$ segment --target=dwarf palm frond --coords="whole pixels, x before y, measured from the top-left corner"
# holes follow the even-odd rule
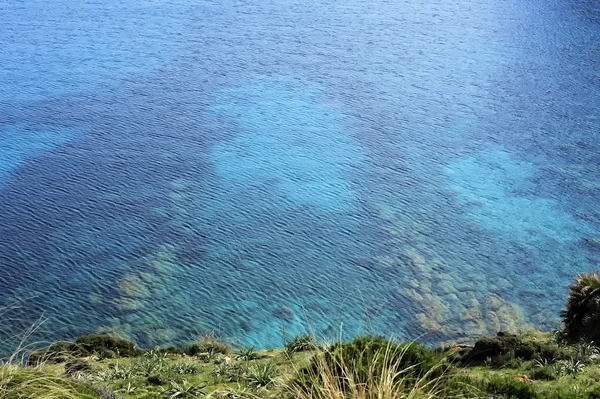
[[[589,341],[600,342],[600,276],[595,272],[589,272],[577,276],[575,283],[569,287],[569,294],[566,305],[566,310],[560,312],[564,325],[563,336],[569,341]]]

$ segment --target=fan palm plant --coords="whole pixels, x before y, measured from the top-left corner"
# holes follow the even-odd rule
[[[588,272],[577,276],[575,282],[569,288],[569,294],[566,305],[566,310],[560,312],[564,325],[563,336],[566,340],[571,342],[584,341],[600,342],[600,276],[595,272]]]

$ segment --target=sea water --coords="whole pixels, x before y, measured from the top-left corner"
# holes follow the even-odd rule
[[[31,325],[39,325],[31,339],[53,341],[93,332],[114,332],[147,346],[185,343],[210,330],[236,342],[264,348],[281,345],[283,337],[308,332],[326,340],[366,333],[432,342],[465,340],[502,330],[518,331],[555,328],[571,280],[577,273],[600,268],[600,4],[591,0],[329,1],[191,1],[91,0],[84,3],[0,0],[0,328],[3,352]]]

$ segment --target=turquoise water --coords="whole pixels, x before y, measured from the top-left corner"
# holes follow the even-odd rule
[[[4,351],[10,349],[10,338],[40,319],[44,321],[32,339],[55,340],[97,331],[117,331],[144,346],[183,343],[211,329],[236,342],[266,347],[281,345],[283,335],[310,331],[324,339],[373,332],[429,342],[462,340],[502,330],[550,329],[556,325],[569,282],[575,274],[600,267],[600,5],[595,1],[447,0],[436,2],[345,2],[91,1],[76,5],[61,0],[54,3],[7,1],[0,3],[0,179],[0,307],[8,307],[0,331]]]

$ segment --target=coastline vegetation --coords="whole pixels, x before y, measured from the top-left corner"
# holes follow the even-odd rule
[[[355,337],[351,342],[322,343],[310,335],[301,335],[286,340],[283,348],[259,351],[252,347],[233,348],[212,332],[185,347],[139,349],[131,342],[120,338],[101,334],[84,335],[69,343],[58,343],[23,354],[20,350],[0,364],[0,399],[27,398],[107,399],[128,398],[210,398],[233,399],[249,398],[348,399],[470,398],[477,399],[532,399],[543,398],[566,399],[575,398],[600,399],[600,349],[596,344],[600,339],[600,276],[594,272],[578,275],[571,287],[565,309],[561,314],[563,325],[557,331],[516,334],[501,331],[495,337],[482,337],[472,344],[456,344],[448,346],[428,347],[415,342],[399,342],[381,337],[367,336]]]

